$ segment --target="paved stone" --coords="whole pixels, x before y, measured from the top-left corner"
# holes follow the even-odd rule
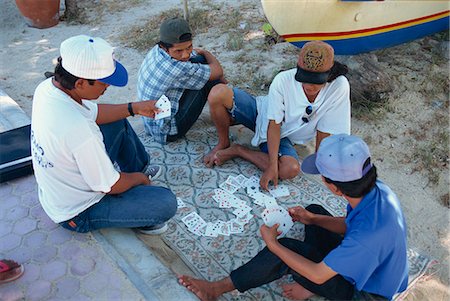
[[[36,181],[32,175],[23,178],[0,184],[0,212],[6,213],[0,221],[0,251],[1,257],[10,258],[25,265],[25,274],[17,280],[10,283],[4,284],[0,287],[0,300],[109,300],[108,296],[119,297],[114,300],[144,300],[141,293],[103,250],[102,246],[89,234],[75,233],[67,230],[50,220],[41,207],[37,197]],[[118,284],[110,292],[108,286],[111,280]]]

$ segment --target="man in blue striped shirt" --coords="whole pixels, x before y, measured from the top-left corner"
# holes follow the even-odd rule
[[[210,90],[217,82],[225,82],[221,65],[215,57],[210,52],[200,49],[193,49],[192,34],[189,25],[184,19],[172,18],[164,21],[160,28],[160,42],[151,49],[146,56],[139,70],[137,89],[139,101],[151,99],[156,100],[165,95],[171,103],[171,116],[157,120],[147,117],[143,117],[144,126],[147,133],[153,137],[155,141],[163,144],[183,137],[200,115],[207,99]]]

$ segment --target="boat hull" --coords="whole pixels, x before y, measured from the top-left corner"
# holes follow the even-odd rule
[[[449,1],[407,1],[401,0],[361,2],[362,1],[351,2],[332,0],[296,0],[284,1],[262,0],[264,11],[269,21],[277,32],[281,36],[289,42],[299,47],[308,41],[315,40],[322,40],[331,44],[334,48],[336,54],[351,55],[394,46],[441,31],[448,30],[449,26]]]

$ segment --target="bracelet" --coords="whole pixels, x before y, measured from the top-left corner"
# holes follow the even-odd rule
[[[135,116],[132,106],[132,105],[131,101],[129,104],[128,102],[128,111],[130,115],[131,116]]]

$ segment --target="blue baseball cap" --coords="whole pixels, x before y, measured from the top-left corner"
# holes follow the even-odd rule
[[[370,152],[366,143],[360,138],[356,136],[344,134],[332,135],[322,140],[317,153],[311,155],[305,158],[301,165],[301,169],[304,173],[311,174],[319,174],[334,181],[341,182],[349,182],[361,179],[372,167],[371,163],[364,167],[365,162],[370,158]]]

